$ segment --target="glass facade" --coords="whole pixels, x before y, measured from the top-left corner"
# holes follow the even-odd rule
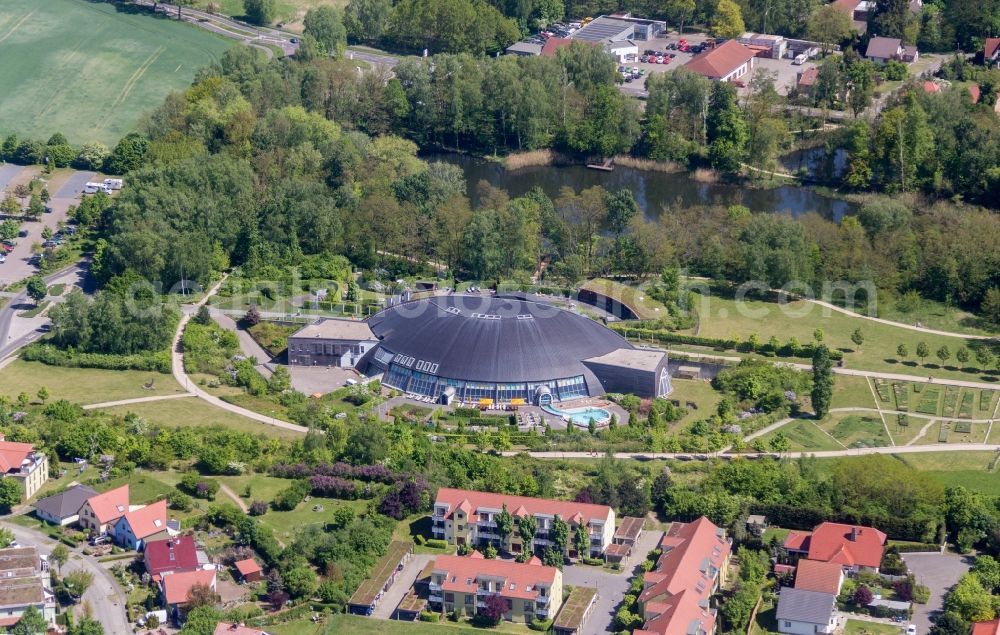
[[[543,382],[506,383],[467,382],[460,380],[440,377],[426,373],[412,370],[395,364],[389,364],[389,371],[383,380],[383,384],[411,394],[440,398],[449,385],[455,389],[454,401],[476,404],[482,399],[491,399],[500,404],[508,404],[514,399],[524,399],[526,403],[534,403],[536,398],[536,390],[540,385],[549,388],[552,401],[563,401],[589,395],[583,375],[574,377]]]

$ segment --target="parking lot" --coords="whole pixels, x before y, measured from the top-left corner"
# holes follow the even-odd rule
[[[918,583],[925,585],[931,590],[931,597],[927,604],[915,604],[912,621],[917,627],[917,635],[925,635],[931,627],[933,621],[943,610],[944,595],[971,566],[971,559],[963,555],[947,552],[943,553],[907,553],[902,555],[907,566],[915,576]]]
[[[84,184],[95,177],[95,172],[77,171],[65,176],[49,181],[52,197],[47,206],[53,210],[44,214],[38,221],[24,221],[21,226],[23,234],[16,239],[16,244],[11,252],[6,255],[6,262],[0,264],[0,284],[8,284],[30,276],[37,272],[37,267],[31,262],[33,256],[32,245],[44,243],[42,232],[46,226],[55,231],[59,223],[67,221],[69,206],[78,204]],[[3,166],[10,169],[6,185],[29,181],[32,169],[18,166]]]
[[[682,51],[677,48],[683,38],[690,47],[695,47],[712,38],[699,34],[683,35],[672,34],[665,37],[636,43],[640,52],[640,59],[622,64],[627,69],[638,69],[641,74],[640,78],[620,84],[620,89],[627,94],[644,98],[648,94],[645,87],[646,78],[653,74],[671,71],[685,64],[695,56],[691,52]],[[776,90],[784,96],[796,85],[798,74],[816,65],[811,61],[801,65],[794,65],[790,58],[776,59],[757,57],[754,62],[755,66],[752,73],[769,72],[775,75]],[[675,56],[665,63],[642,62],[641,57],[647,50]],[[752,75],[743,78],[742,83],[748,86]],[[744,87],[738,90],[745,93],[748,89]]]

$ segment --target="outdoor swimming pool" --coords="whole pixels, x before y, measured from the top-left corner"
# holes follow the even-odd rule
[[[543,409],[551,414],[564,418],[569,418],[574,425],[584,427],[588,426],[592,418],[598,426],[605,425],[610,421],[611,415],[609,411],[603,408],[595,407],[589,407],[573,408],[562,410],[547,404]]]

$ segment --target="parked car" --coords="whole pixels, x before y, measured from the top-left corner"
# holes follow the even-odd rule
[[[661,56],[657,56],[656,61],[657,64],[663,64],[663,59],[665,59]]]
[[[53,212],[53,208],[50,206],[46,205],[44,209],[46,213],[51,213]]]
[[[906,635],[916,635],[917,633],[917,628],[915,624],[909,624],[906,629]]]
[[[0,253],[0,264],[5,263],[6,259],[6,255],[2,253]]]

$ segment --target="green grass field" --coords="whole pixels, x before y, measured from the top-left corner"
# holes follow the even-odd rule
[[[789,441],[791,451],[814,451],[843,450],[844,446],[827,434],[811,420],[802,420],[791,422],[762,437],[768,444],[780,430]]]
[[[25,392],[35,401],[38,389],[45,386],[51,395],[49,400],[64,399],[84,404],[179,393],[183,392],[172,376],[153,372],[129,371],[117,371],[49,366],[38,362],[28,362],[17,360],[0,371],[0,395],[15,397],[21,392]],[[152,388],[147,389],[142,386],[153,380]]]
[[[783,344],[794,336],[803,344],[811,343],[816,328],[823,329],[825,343],[830,347],[844,350],[846,366],[852,368],[929,376],[977,380],[999,381],[997,376],[959,370],[953,355],[958,348],[976,343],[959,337],[938,336],[857,318],[803,301],[790,302],[783,306],[776,303],[752,300],[736,301],[716,294],[709,297],[700,296],[695,299],[700,321],[698,335],[706,337],[747,339],[753,333],[764,343],[773,335]],[[919,341],[927,342],[931,356],[921,361],[929,365],[925,368],[914,355]],[[945,344],[952,353],[952,357],[942,368],[933,353]],[[861,346],[854,345],[850,335],[859,327],[865,339]],[[906,344],[910,355],[901,362],[896,353],[899,344]]]
[[[925,472],[945,487],[959,486],[992,495],[1000,488],[1000,470],[991,473],[987,470],[996,453],[986,451],[976,452],[941,452],[898,455],[901,460],[916,469]]]
[[[819,423],[822,428],[846,447],[879,447],[892,445],[882,422],[877,414],[860,415],[839,413],[831,416]]]
[[[0,133],[47,140],[53,132],[61,132],[74,144],[96,141],[111,145],[135,127],[141,115],[157,107],[170,92],[188,87],[198,69],[218,57],[236,43],[192,26],[142,12],[119,12],[113,4],[80,0],[5,0],[0,16],[0,92]]]
[[[306,620],[267,627],[267,632],[277,635],[314,635],[335,633],[339,635],[481,635],[485,632],[514,633],[528,634],[532,633],[525,624],[516,624],[504,622],[492,629],[473,628],[467,624],[457,624],[444,619],[438,623],[406,622],[394,620],[381,620],[351,615],[338,614],[327,617],[321,626]]]
[[[275,19],[274,24],[282,24],[285,29],[301,33],[303,27],[302,20],[308,9],[323,5],[330,5],[342,9],[347,5],[347,0],[277,0],[275,10]],[[227,15],[239,18],[244,14],[243,0],[215,0],[221,14]],[[196,0],[194,6],[204,10],[212,0]]]
[[[216,407],[197,398],[189,398],[133,404],[109,408],[105,411],[122,415],[132,412],[146,419],[151,423],[169,427],[182,426],[196,426],[219,425],[254,434],[263,434],[271,437],[286,438],[299,438],[303,435],[296,432],[268,425],[237,415]]]

